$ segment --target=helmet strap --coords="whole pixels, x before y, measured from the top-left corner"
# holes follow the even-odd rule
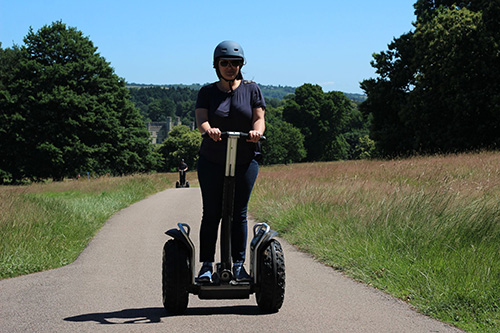
[[[233,87],[232,87],[234,83],[235,79],[229,80],[225,79],[221,73],[220,78],[221,79],[226,82],[228,83],[230,91],[229,93],[232,95],[234,94]]]

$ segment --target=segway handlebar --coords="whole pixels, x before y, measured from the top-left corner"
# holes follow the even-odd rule
[[[235,136],[241,138],[247,138],[249,137],[249,133],[245,132],[231,131],[222,131],[221,134],[221,138],[227,138],[231,136]],[[264,141],[268,139],[264,136],[261,136],[259,141]],[[202,132],[202,137],[207,137],[207,133],[205,131],[203,134]]]

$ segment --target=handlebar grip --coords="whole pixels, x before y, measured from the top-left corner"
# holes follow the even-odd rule
[[[221,138],[226,138],[230,136],[231,135],[239,136],[241,138],[246,138],[250,135],[246,132],[227,131],[225,131],[221,132]],[[262,135],[259,141],[266,141],[267,139],[266,137]],[[201,134],[203,138],[207,137],[207,133],[205,132]]]

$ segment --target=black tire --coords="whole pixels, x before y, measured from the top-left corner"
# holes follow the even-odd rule
[[[191,282],[191,274],[188,251],[185,245],[173,238],[165,243],[163,250],[162,271],[162,281],[163,303],[164,307],[168,313],[177,314],[183,314],[188,305],[189,297],[188,288]]]
[[[273,238],[261,252],[258,267],[258,288],[256,292],[256,298],[258,306],[263,313],[273,313],[278,312],[282,305],[284,300],[285,288],[285,264],[283,251],[280,243]]]
[[[186,187],[189,188],[190,186],[188,181],[186,181]]]
[[[180,184],[179,181],[176,181],[176,188],[180,188]]]

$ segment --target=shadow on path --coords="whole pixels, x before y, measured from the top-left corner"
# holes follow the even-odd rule
[[[63,320],[74,322],[87,322],[94,321],[103,324],[142,324],[157,323],[161,322],[161,318],[167,316],[164,308],[160,307],[148,308],[126,309],[118,311],[97,313],[84,314],[66,318]]]
[[[152,307],[150,308],[146,308],[126,309],[118,311],[97,313],[84,314],[71,317],[64,318],[65,321],[76,322],[88,322],[93,321],[98,323],[107,325],[120,324],[148,324],[161,322],[161,318],[170,317],[174,317],[174,315],[168,314],[163,307]],[[179,316],[199,316],[222,315],[262,315],[257,306],[224,306],[222,307],[200,307],[188,308],[184,314]]]

